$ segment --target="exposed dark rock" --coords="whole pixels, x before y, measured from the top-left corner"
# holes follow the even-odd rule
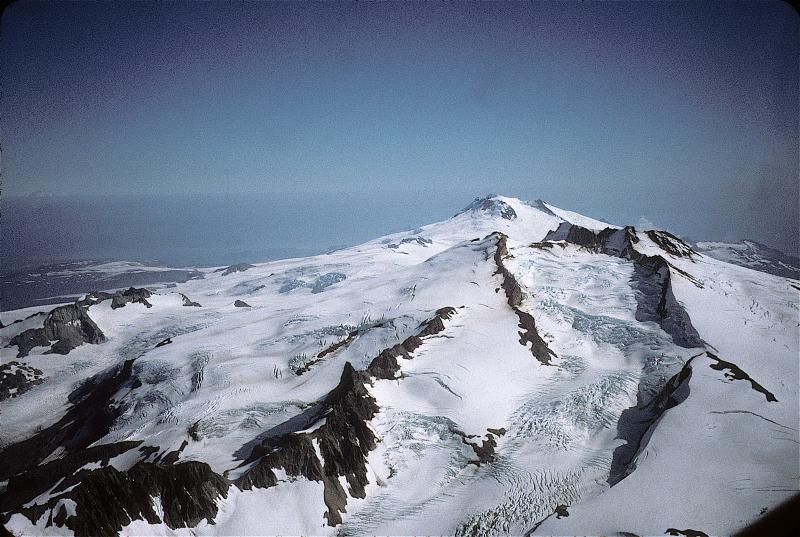
[[[365,387],[374,377],[393,378],[397,367],[396,356],[406,356],[422,343],[421,337],[434,334],[444,329],[442,319],[449,319],[456,311],[453,307],[440,308],[431,320],[423,324],[418,335],[409,337],[401,344],[384,351],[371,363],[367,371],[356,371],[348,361],[345,365],[339,384],[323,399],[303,413],[274,428],[275,434],[268,435],[253,447],[243,464],[257,463],[233,482],[242,489],[273,486],[278,482],[273,469],[282,468],[290,477],[303,476],[310,480],[323,482],[325,503],[328,510],[324,515],[331,526],[341,523],[341,513],[345,511],[348,496],[364,498],[367,483],[366,456],[375,446],[375,435],[366,423],[379,411],[376,402]],[[324,418],[325,422],[309,433],[299,433]],[[338,477],[345,477],[348,485],[347,492],[342,488]],[[322,460],[317,457],[312,441],[317,440]]]
[[[650,239],[658,245],[662,249],[668,253],[677,257],[686,257],[692,260],[692,256],[698,254],[687,243],[669,232],[662,230],[647,230],[646,233]]]
[[[484,440],[479,444],[471,439],[478,437],[475,435],[467,435],[463,432],[459,430],[451,428],[451,432],[456,435],[461,437],[463,443],[470,446],[478,458],[477,460],[469,461],[469,464],[473,464],[479,466],[483,463],[487,463],[492,461],[495,453],[495,449],[497,445],[494,435],[490,432],[486,435]]]
[[[322,467],[323,462],[317,456],[310,435],[306,434],[287,433],[276,437],[269,437],[261,442],[252,452],[248,461],[260,459],[257,464],[234,482],[241,490],[249,490],[253,488],[267,488],[275,485],[277,481],[273,469],[282,468],[288,476],[295,477],[302,476],[314,481],[322,481],[324,473]]]
[[[250,308],[251,306],[245,302],[237,299],[234,303],[233,305],[236,307],[245,307]]]
[[[66,522],[68,515],[65,506],[62,504],[56,514],[52,519],[53,524],[57,526],[64,526]]]
[[[698,530],[688,529],[680,530],[673,528],[669,528],[663,533],[666,535],[677,536],[682,535],[686,537],[710,537],[705,533]]]
[[[598,232],[567,222],[562,222],[557,229],[548,233],[545,237],[544,242],[561,241],[577,245],[592,251],[629,259],[640,255],[632,246],[640,241],[634,228],[630,226],[623,228],[606,228]]]
[[[18,350],[17,357],[20,358],[27,356],[32,348],[42,346],[51,346],[51,341],[47,338],[43,329],[28,329],[13,337],[7,346],[18,345]]]
[[[113,297],[111,307],[113,309],[123,307],[128,303],[140,303],[149,308],[153,306],[147,300],[147,298],[151,297],[151,293],[146,289],[137,289],[132,287]]]
[[[384,379],[395,379],[400,367],[397,358],[411,359],[410,354],[424,343],[421,338],[439,333],[444,330],[443,319],[448,319],[457,312],[453,307],[444,307],[436,311],[434,317],[422,325],[422,329],[418,333],[407,338],[401,343],[383,350],[370,364],[367,370],[373,377]]]
[[[18,357],[25,357],[34,346],[51,346],[50,350],[45,353],[67,354],[74,348],[84,343],[97,344],[105,341],[105,336],[99,328],[89,316],[85,308],[78,303],[58,307],[50,311],[45,318],[43,327],[25,330],[10,340],[9,346],[18,345]]]
[[[168,337],[156,344],[156,348],[164,346],[172,343],[172,341],[170,337]]]
[[[197,302],[190,300],[188,296],[182,293],[179,294],[182,298],[182,305],[185,306],[197,307],[201,307],[201,304]]]
[[[772,393],[756,381],[750,377],[750,375],[744,371],[735,364],[723,360],[707,350],[706,355],[717,363],[709,365],[711,368],[718,371],[724,371],[725,377],[731,380],[744,380],[750,382],[752,389],[763,394],[768,402],[777,402],[777,400],[773,393]]]
[[[557,519],[565,518],[569,516],[568,505],[558,504],[553,512],[549,514],[545,517],[537,522],[533,527],[524,534],[524,537],[530,537],[539,527],[543,523],[550,518],[555,515]]]
[[[69,399],[73,406],[54,424],[38,432],[26,440],[11,444],[0,450],[0,481],[22,473],[40,463],[58,448],[63,448],[65,454],[81,451],[102,438],[108,433],[116,418],[124,412],[126,406],[114,400],[114,395],[124,386],[132,386],[133,380],[131,376],[133,360],[128,360],[90,379],[70,394]]]
[[[195,461],[189,461],[167,466],[141,462],[122,473],[110,465],[87,475],[78,486],[69,493],[69,497],[77,504],[75,516],[67,519],[67,526],[78,535],[111,535],[117,533],[134,519],[143,519],[152,524],[164,523],[172,529],[196,526],[201,520],[206,519],[212,522],[218,512],[217,499],[226,497],[231,484],[215,472],[207,464]],[[153,498],[160,498],[163,511],[163,520],[156,512],[153,505]]]
[[[672,270],[685,277],[698,287],[703,287],[694,277],[672,265],[662,256],[647,256],[637,251],[634,246],[639,240],[634,228],[630,226],[620,229],[607,228],[598,232],[565,222],[560,225],[558,229],[547,234],[545,240],[561,240],[578,245],[596,252],[631,260],[634,264],[634,274],[632,283],[636,291],[637,306],[636,319],[640,321],[655,321],[669,334],[677,345],[688,348],[701,347],[703,343],[685,310],[676,299],[672,291],[671,282]],[[679,239],[666,232],[658,232],[659,240],[682,255],[690,257],[693,251]],[[690,252],[681,253],[684,245]]]
[[[217,269],[214,271],[215,273],[222,272],[222,276],[228,275],[237,272],[243,272],[254,267],[255,266],[247,263],[240,263],[236,264],[223,268]]]
[[[501,286],[506,295],[508,304],[516,314],[519,320],[519,330],[520,344],[526,347],[529,342],[532,355],[544,365],[551,365],[550,359],[557,356],[547,345],[537,331],[534,318],[528,313],[520,309],[523,297],[522,289],[512,274],[505,266],[503,260],[508,255],[507,244],[507,237],[501,233],[497,233],[497,245],[494,256],[494,260],[497,267],[495,274],[500,274],[503,279]]]
[[[192,440],[196,441],[200,441],[201,437],[199,433],[199,421],[196,421],[188,428],[187,433]]]
[[[457,214],[462,214],[468,212],[478,213],[480,212],[487,213],[493,216],[499,216],[504,219],[509,220],[513,220],[517,218],[517,214],[512,207],[503,201],[495,199],[493,195],[482,198],[477,198]]]
[[[277,483],[273,469],[282,467],[289,476],[303,476],[310,480],[322,481],[324,486],[324,500],[328,509],[325,515],[331,527],[341,523],[341,513],[345,511],[348,492],[353,497],[365,498],[364,487],[368,484],[365,457],[375,446],[375,437],[367,423],[378,410],[376,402],[364,386],[370,382],[370,375],[363,371],[357,371],[347,361],[338,385],[314,409],[314,414],[305,420],[324,418],[326,422],[310,433],[298,433],[292,432],[273,437],[268,437],[255,447],[244,464],[258,459],[257,464],[235,482],[240,488],[267,487]],[[317,440],[322,458],[321,462],[317,456],[311,440]],[[350,491],[343,490],[339,482],[339,476],[345,477]]]
[[[164,464],[175,464],[178,460],[182,452],[188,445],[188,441],[184,440],[178,450],[170,451],[172,452],[167,453],[161,461]]]
[[[349,332],[346,338],[342,340],[332,344],[321,351],[314,358],[297,369],[295,373],[299,376],[310,370],[312,367],[326,356],[333,353],[342,348],[348,347],[355,339],[359,334],[359,330],[354,330]]]
[[[42,371],[29,365],[29,364],[16,361],[11,361],[4,364],[0,364],[0,401],[18,396],[44,381],[44,376]]]
[[[100,303],[106,300],[112,300],[111,309],[117,309],[123,307],[129,303],[139,303],[144,305],[149,308],[153,306],[146,300],[152,296],[151,292],[148,289],[131,287],[126,290],[113,293],[103,292],[92,292],[88,294],[76,303],[83,306],[88,306]]]
[[[76,473],[81,467],[89,463],[101,461],[105,464],[112,458],[139,446],[142,441],[127,441],[117,443],[88,447],[71,453],[42,465],[31,465],[29,469],[22,473],[10,476],[9,482],[4,493],[0,497],[0,511],[7,512],[19,508],[52,488],[54,484],[59,483],[53,493],[61,492],[78,483],[89,471]],[[58,483],[61,478],[65,480]]]
[[[425,247],[434,242],[430,239],[422,237],[407,237],[402,239],[399,243],[390,243],[386,246],[391,249],[397,249],[404,244],[416,244]]]

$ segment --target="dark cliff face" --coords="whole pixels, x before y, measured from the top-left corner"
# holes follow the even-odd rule
[[[637,302],[635,317],[638,321],[654,321],[672,338],[676,345],[686,348],[703,348],[704,344],[686,311],[674,296],[671,283],[674,271],[690,280],[695,285],[700,285],[692,276],[674,267],[662,255],[648,256],[636,250],[635,245],[639,240],[635,229],[629,226],[622,229],[607,228],[598,232],[567,223],[547,235],[546,240],[563,240],[595,252],[630,260],[635,265],[631,282]],[[623,411],[618,422],[618,437],[627,442],[615,450],[608,483],[613,486],[635,470],[635,458],[646,445],[661,416],[669,409],[688,398],[692,368],[690,359],[681,370],[666,382],[658,394],[648,402]],[[648,232],[648,236],[670,255],[689,258],[696,253],[682,241],[667,232]],[[639,402],[644,399],[640,385]]]
[[[520,309],[523,297],[522,289],[511,272],[506,268],[503,260],[508,255],[507,244],[507,236],[497,233],[497,245],[494,256],[494,260],[497,267],[495,274],[500,274],[502,278],[501,286],[506,295],[508,304],[516,314],[519,320],[519,330],[520,344],[527,347],[527,343],[531,344],[531,352],[536,359],[544,365],[550,365],[551,358],[556,356],[539,334],[533,316]]]
[[[371,376],[364,371],[356,371],[348,361],[344,368],[338,385],[321,401],[314,414],[304,424],[324,419],[324,423],[312,431],[300,433],[292,432],[264,439],[254,449],[244,463],[259,462],[234,482],[241,489],[273,487],[277,482],[274,470],[281,468],[291,477],[301,477],[314,481],[322,481],[324,488],[324,499],[328,511],[324,515],[332,527],[342,522],[341,513],[345,511],[348,496],[363,498],[368,483],[366,457],[375,446],[376,438],[367,424],[378,411],[377,403],[367,390],[365,385],[371,382]],[[349,491],[345,491],[340,484],[339,476],[346,479]],[[318,457],[314,445],[315,441],[323,460]]]
[[[671,281],[673,271],[687,278],[695,285],[701,286],[692,276],[674,267],[662,255],[648,256],[636,250],[635,245],[639,240],[635,229],[630,226],[620,229],[607,228],[597,232],[572,224],[564,223],[555,231],[549,233],[544,240],[562,240],[588,249],[592,251],[630,260],[634,263],[634,275],[631,282],[636,292],[637,308],[635,316],[638,321],[655,321],[669,334],[677,345],[688,348],[701,347],[703,342],[692,324],[688,314],[675,297],[672,290]],[[647,232],[649,236],[659,237],[658,245],[673,255],[690,258],[695,252],[681,240],[666,232]]]
[[[289,432],[268,436],[255,445],[242,465],[255,463],[236,480],[217,474],[207,464],[193,461],[179,462],[180,450],[165,457],[146,462],[159,449],[130,442],[88,447],[105,436],[126,407],[124,393],[139,382],[133,375],[133,360],[129,360],[83,383],[69,397],[72,406],[60,420],[27,440],[6,447],[0,454],[0,480],[8,479],[8,486],[0,497],[0,505],[4,513],[21,512],[35,521],[50,511],[49,523],[70,528],[78,535],[106,535],[118,532],[134,518],[155,524],[164,522],[169,528],[194,527],[204,518],[212,523],[217,514],[217,500],[228,495],[231,485],[243,490],[275,486],[278,482],[274,470],[281,468],[289,477],[301,477],[322,483],[324,489],[325,517],[331,527],[340,524],[349,497],[364,498],[369,480],[366,458],[378,440],[367,424],[379,410],[367,388],[382,371],[376,366],[364,371],[355,370],[349,362],[345,364],[339,383],[300,420],[293,419],[275,429]],[[454,308],[439,309],[430,320],[422,324],[418,333],[406,339],[401,346],[406,357],[424,342],[423,338],[444,330],[444,321],[456,313]],[[138,462],[124,472],[109,465],[109,459],[137,448]],[[25,508],[25,504],[52,488],[53,496],[46,504]],[[69,515],[63,508],[55,509],[61,499],[72,499],[77,505],[75,515]],[[43,465],[39,464],[58,449],[64,450],[62,457]],[[101,462],[101,469],[81,470],[89,462]],[[159,498],[163,509],[163,517],[153,507],[154,498]],[[390,354],[386,349],[374,361],[375,365]],[[68,311],[84,311],[77,304]],[[305,430],[318,423],[312,431]]]
[[[124,405],[114,399],[115,394],[124,386],[131,386],[134,381],[131,377],[133,360],[129,360],[89,380],[71,394],[69,398],[72,405],[61,419],[26,440],[6,446],[0,453],[0,480],[8,479],[35,467],[58,449],[62,449],[65,454],[81,451],[102,438],[108,433],[114,421],[125,409]]]
[[[142,519],[154,524],[163,522],[171,528],[194,527],[204,518],[212,523],[217,514],[217,498],[226,497],[231,485],[243,489],[271,487],[278,483],[273,469],[283,468],[289,476],[302,477],[323,483],[329,525],[339,524],[349,496],[364,497],[368,482],[366,456],[375,446],[375,437],[367,423],[379,409],[365,386],[373,380],[368,373],[356,370],[346,362],[339,384],[319,404],[316,418],[325,420],[321,426],[310,432],[284,434],[266,439],[254,448],[247,462],[257,461],[256,465],[234,481],[215,473],[207,464],[195,461],[177,462],[177,457],[167,457],[159,463],[139,462],[124,472],[108,465],[109,458],[137,447],[140,441],[87,448],[89,444],[106,434],[115,416],[107,411],[109,399],[130,376],[131,360],[122,370],[75,395],[79,402],[58,423],[27,441],[10,446],[0,454],[0,478],[10,478],[9,485],[0,498],[3,512],[24,511],[36,520],[62,498],[69,498],[77,503],[75,516],[54,514],[56,518],[79,535],[110,535],[118,532],[133,519]],[[74,479],[77,486],[54,497],[45,505],[26,510],[22,506],[63,479]],[[65,447],[67,455],[43,466],[36,465],[58,447]],[[75,472],[87,463],[101,460],[105,466],[100,469],[82,472],[77,480]],[[153,498],[160,498],[164,513],[162,519],[153,508]],[[146,458],[155,451],[144,446],[140,458]],[[346,477],[348,491],[342,488],[338,477]],[[315,441],[322,456],[321,461],[314,446]]]
[[[112,466],[107,466],[88,475],[69,495],[77,504],[76,515],[65,519],[66,526],[75,531],[75,535],[113,535],[133,520],[143,519],[152,524],[164,523],[171,528],[194,527],[204,518],[212,522],[218,512],[217,499],[226,497],[230,486],[226,479],[214,472],[207,464],[195,461],[189,461],[173,465],[162,465],[140,462],[125,472],[120,472]],[[153,504],[153,498],[159,498],[163,509],[163,518],[156,513]]]
[[[105,336],[99,328],[89,316],[85,308],[78,303],[58,307],[50,311],[45,318],[43,328],[28,329],[11,339],[8,346],[16,345],[18,349],[17,357],[25,357],[34,346],[51,346],[47,353],[66,354],[76,347],[85,343],[96,344],[105,342]]]
[[[25,330],[10,340],[9,346],[17,345],[18,349],[17,357],[26,357],[33,347],[42,346],[52,347],[45,354],[67,354],[73,349],[85,343],[98,344],[106,341],[105,336],[88,314],[88,306],[111,300],[111,309],[118,309],[129,303],[140,303],[149,308],[153,306],[146,300],[152,296],[149,290],[130,287],[124,291],[114,293],[100,292],[92,292],[73,304],[66,305],[55,308],[46,315],[42,328]]]
[[[672,234],[663,230],[647,230],[646,233],[651,240],[668,253],[677,257],[686,257],[693,261],[693,256],[697,255],[696,251],[684,241]]]
[[[341,524],[341,513],[345,511],[348,497],[365,498],[365,487],[369,483],[366,461],[369,452],[375,448],[376,438],[367,424],[379,410],[376,402],[366,388],[375,378],[394,378],[399,368],[397,357],[411,358],[410,353],[424,343],[421,338],[444,331],[443,320],[448,319],[455,313],[455,308],[438,309],[433,318],[422,325],[421,330],[398,345],[382,351],[371,363],[366,371],[355,370],[349,362],[345,364],[339,383],[313,410],[312,414],[296,424],[295,430],[303,430],[321,420],[325,421],[311,432],[291,432],[266,438],[256,445],[243,464],[259,462],[234,482],[240,489],[274,486],[277,482],[274,470],[281,467],[289,476],[323,482],[324,498],[327,509],[325,516],[330,526]],[[343,489],[339,477],[345,477],[348,491]],[[318,446],[322,460],[317,456],[314,443]]]
[[[423,344],[422,337],[431,336],[443,331],[445,327],[443,321],[452,317],[457,311],[451,307],[447,307],[437,310],[433,318],[422,324],[421,330],[416,334],[407,338],[401,343],[383,350],[370,364],[367,371],[376,378],[387,379],[395,379],[400,368],[397,358],[412,359],[411,353]]]
[[[152,306],[147,299],[152,296],[151,292],[147,289],[130,287],[127,290],[113,293],[103,292],[94,292],[87,294],[84,298],[77,302],[79,305],[88,306],[100,303],[106,300],[112,300],[111,309],[117,309],[123,307],[129,303],[139,303],[144,305],[149,308]]]

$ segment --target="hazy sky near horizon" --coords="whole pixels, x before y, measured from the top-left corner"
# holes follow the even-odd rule
[[[3,194],[165,194],[233,192],[433,191],[456,211],[470,195],[493,192],[530,199],[543,198],[561,206],[617,221],[642,215],[660,225],[714,238],[724,230],[798,253],[798,179],[798,16],[783,2],[392,3],[52,3],[22,1],[8,7],[1,18]]]

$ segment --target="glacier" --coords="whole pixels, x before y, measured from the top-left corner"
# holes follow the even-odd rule
[[[800,281],[719,260],[664,230],[642,230],[614,225],[547,204],[493,195],[475,201],[450,219],[315,257],[199,269],[202,274],[167,288],[91,293],[76,303],[3,311],[0,332],[0,521],[13,535],[240,535],[295,534],[334,535],[419,534],[475,535],[662,534],[676,528],[708,535],[735,533],[798,493],[798,342]]]

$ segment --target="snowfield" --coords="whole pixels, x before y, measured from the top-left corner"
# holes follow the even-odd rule
[[[451,219],[316,257],[212,269],[175,287],[90,295],[73,305],[2,312],[0,367],[0,508],[3,525],[15,535],[142,535],[611,534],[662,535],[672,527],[716,536],[735,532],[799,492],[798,385],[799,281],[708,258],[667,232],[615,226],[546,204],[492,195],[476,201]]]

